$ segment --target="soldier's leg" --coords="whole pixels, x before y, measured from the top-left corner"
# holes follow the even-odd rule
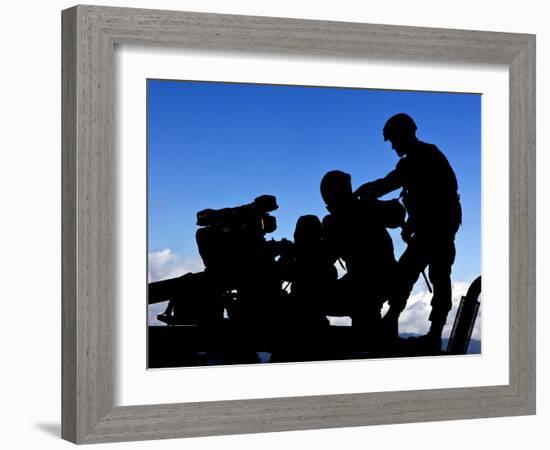
[[[381,284],[380,280],[375,279],[371,276],[371,272],[365,269],[357,273],[348,273],[348,292],[350,303],[350,315],[352,322],[352,330],[354,346],[354,350],[361,351],[369,349],[376,341],[380,330],[381,312],[381,304],[380,300]]]
[[[433,239],[425,249],[426,254],[430,254],[429,269],[429,278],[433,285],[432,308],[429,318],[431,324],[429,332],[425,335],[415,338],[409,338],[408,350],[411,354],[420,355],[439,355],[441,352],[441,334],[446,321],[447,316],[452,304],[452,298],[450,274],[455,255],[454,240],[447,238],[438,237],[434,232]]]
[[[405,309],[407,301],[414,286],[422,270],[424,270],[428,264],[429,260],[429,256],[426,251],[426,246],[424,240],[419,237],[413,237],[397,263],[395,275],[390,291],[389,305],[391,314],[399,315]]]
[[[323,296],[322,308],[325,315],[338,317],[351,315],[353,300],[355,289],[354,285],[348,272],[342,277],[329,286]]]
[[[421,272],[427,265],[428,260],[422,240],[417,237],[413,237],[407,247],[403,254],[397,263],[395,273],[393,277],[389,282],[390,285],[388,290],[389,296],[388,302],[390,307],[381,322],[381,338],[387,348],[387,352],[391,353],[394,346],[398,344],[399,331],[398,326],[398,320],[401,313],[405,308],[411,292]]]
[[[381,304],[375,292],[369,292],[367,285],[363,290],[355,293],[354,301],[352,307],[351,316],[353,329],[356,330],[357,337],[361,337],[365,340],[370,340],[375,337],[378,332],[381,318]]]
[[[432,252],[432,256],[429,266],[429,277],[433,287],[433,295],[431,303],[432,308],[429,318],[431,322],[430,334],[440,337],[443,328],[446,322],[447,316],[452,306],[451,270],[454,262],[456,253],[453,237],[434,241]]]

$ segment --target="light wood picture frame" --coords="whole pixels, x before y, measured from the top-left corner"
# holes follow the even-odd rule
[[[535,414],[535,35],[398,26],[90,6],[77,6],[62,12],[62,438],[77,443],[89,443],[327,428]],[[509,308],[509,385],[423,390],[128,406],[114,406],[113,340],[114,286],[114,159],[114,80],[113,56],[116,44],[152,44],[165,47],[285,54],[443,62],[457,62],[506,65],[509,70],[509,212],[510,251]]]

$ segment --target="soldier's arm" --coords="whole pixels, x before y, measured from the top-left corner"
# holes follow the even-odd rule
[[[405,209],[397,199],[387,201],[377,200],[376,203],[376,207],[377,213],[383,225],[388,228],[395,228],[402,227],[405,222],[405,215],[406,217]]]
[[[379,198],[393,191],[402,187],[401,177],[398,169],[396,168],[383,178],[378,179],[374,181],[366,183],[359,187],[355,192],[355,196],[361,198]]]

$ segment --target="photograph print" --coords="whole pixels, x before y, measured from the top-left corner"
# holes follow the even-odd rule
[[[147,79],[147,209],[148,274],[147,286],[148,368],[300,362],[402,357],[438,357],[481,354],[481,94],[351,88]]]

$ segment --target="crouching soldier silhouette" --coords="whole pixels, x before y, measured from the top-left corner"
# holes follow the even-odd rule
[[[426,335],[415,340],[415,348],[422,354],[436,354],[441,352],[441,334],[452,305],[451,278],[451,270],[455,257],[455,235],[461,223],[461,209],[456,176],[444,154],[434,145],[420,141],[416,136],[417,126],[411,117],[402,112],[391,117],[384,126],[383,135],[385,141],[390,141],[394,150],[400,158],[395,169],[383,178],[364,184],[355,192],[359,199],[378,198],[397,189],[402,188],[401,196],[408,215],[407,220],[402,229],[402,237],[407,246],[397,265],[397,278],[394,291],[390,300],[390,308],[383,320],[389,329],[394,330],[394,336],[397,337],[397,324],[399,315],[404,309],[411,291],[421,272],[429,265],[429,277],[433,287],[433,296],[431,301],[430,330]]]
[[[352,320],[352,332],[355,342],[361,346],[361,350],[367,349],[378,351],[383,348],[383,338],[380,334],[381,328],[381,309],[384,301],[388,299],[389,288],[393,282],[396,265],[392,240],[386,227],[396,228],[402,225],[405,215],[405,210],[397,200],[383,201],[373,198],[358,199],[354,196],[350,175],[340,171],[330,171],[321,180],[321,193],[330,214],[323,219],[324,237],[334,257],[344,261],[347,273],[339,280],[334,304],[330,306],[328,315],[349,315]]]
[[[281,278],[290,282],[290,294],[286,299],[284,309],[285,313],[284,330],[281,334],[271,358],[271,362],[282,361],[301,361],[326,359],[327,353],[327,337],[329,322],[325,314],[325,308],[326,300],[334,288],[337,277],[337,272],[334,264],[335,260],[330,254],[322,237],[322,229],[321,222],[316,215],[304,215],[298,219],[294,233],[294,244],[289,250],[283,253],[278,261],[278,266]]]

